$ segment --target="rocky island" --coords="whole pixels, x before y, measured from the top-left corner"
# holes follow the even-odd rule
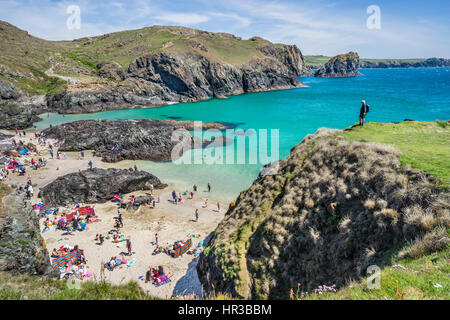
[[[355,52],[348,52],[350,53],[338,55],[330,59],[328,62],[321,66],[315,71],[314,76],[323,78],[342,77],[350,77],[363,75],[357,70],[359,67],[359,55]]]

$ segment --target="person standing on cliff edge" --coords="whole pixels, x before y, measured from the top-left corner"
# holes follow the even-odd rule
[[[360,115],[359,116],[360,126],[363,126],[364,124],[366,114],[368,113],[370,108],[369,105],[366,104],[365,100],[362,100],[361,103]]]

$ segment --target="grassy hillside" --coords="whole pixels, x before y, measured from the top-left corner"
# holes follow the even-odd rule
[[[292,292],[292,299],[319,300],[450,300],[450,266],[449,262],[450,256],[450,250],[447,249],[440,252],[423,256],[415,259],[403,259],[391,262],[392,265],[386,267],[381,270],[380,279],[380,289],[368,289],[367,284],[368,278],[350,284],[336,292],[330,291],[316,292],[309,294],[302,294],[301,285],[300,289],[294,288]]]

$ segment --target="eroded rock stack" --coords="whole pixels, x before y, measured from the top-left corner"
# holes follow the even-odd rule
[[[355,52],[348,52],[350,53],[338,55],[332,58],[325,64],[319,67],[314,74],[315,77],[329,78],[334,77],[347,77],[360,76],[362,75],[358,70],[360,62],[359,61],[359,55]]]

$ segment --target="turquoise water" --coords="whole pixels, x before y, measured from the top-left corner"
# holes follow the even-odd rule
[[[284,159],[289,153],[290,149],[298,143],[308,134],[313,133],[320,127],[345,128],[357,122],[361,99],[366,100],[371,109],[365,121],[389,122],[407,119],[430,121],[450,118],[450,68],[421,68],[419,69],[362,69],[362,77],[334,79],[323,79],[310,77],[301,79],[308,87],[289,90],[256,93],[234,96],[224,100],[213,100],[194,103],[178,104],[160,108],[144,109],[118,110],[93,114],[71,115],[64,116],[55,114],[42,115],[43,120],[35,125],[40,129],[53,125],[84,119],[141,119],[146,118],[188,120],[197,120],[205,122],[226,122],[244,130],[279,129],[279,158]],[[162,163],[155,163],[148,161],[136,161],[139,167],[153,173],[179,190],[190,189],[195,182],[203,190],[210,181],[213,191],[208,197],[230,202],[243,190],[249,187],[260,171],[262,164],[207,165]],[[236,143],[224,149],[235,149]],[[185,159],[189,158],[192,152],[186,152]],[[126,161],[125,166],[131,163]]]

